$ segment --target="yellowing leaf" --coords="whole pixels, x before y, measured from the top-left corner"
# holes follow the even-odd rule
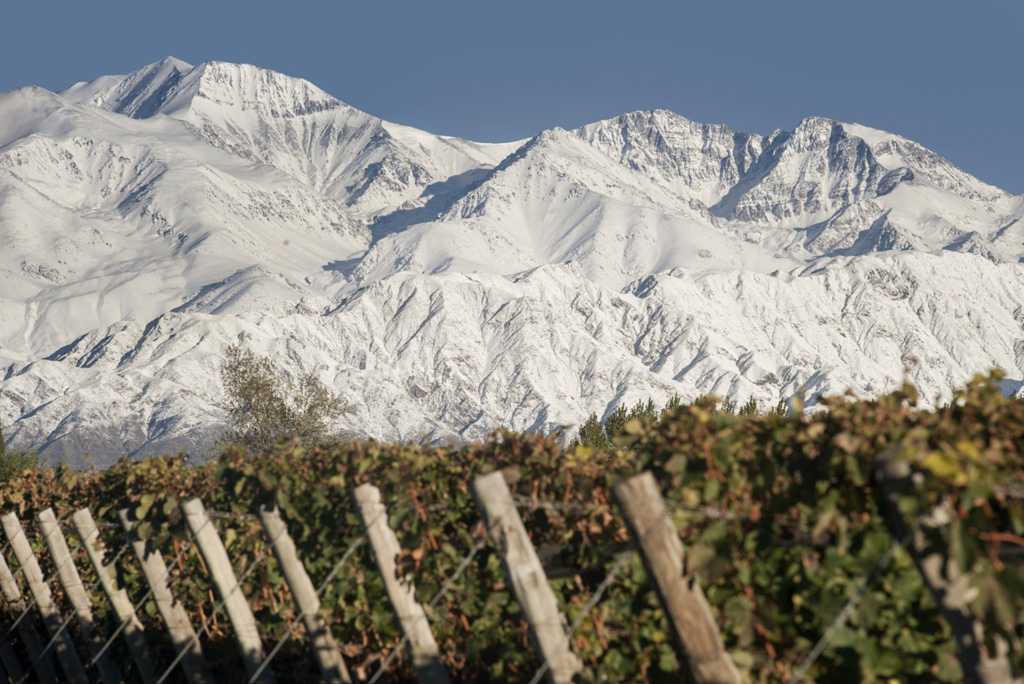
[[[936,476],[943,479],[954,479],[959,472],[959,464],[948,453],[940,451],[932,451],[922,460],[922,466],[928,469]]]
[[[974,443],[966,440],[957,442],[956,447],[957,452],[965,456],[974,463],[978,463],[982,462],[982,455]]]

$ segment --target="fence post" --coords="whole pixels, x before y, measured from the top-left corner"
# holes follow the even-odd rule
[[[120,623],[124,624],[123,633],[144,684],[155,684],[156,678],[153,668],[153,659],[146,641],[142,625],[126,592],[116,586],[115,569],[105,564],[103,553],[98,544],[99,532],[89,508],[84,508],[73,514],[72,519],[75,528],[87,552],[104,592],[110,601]]]
[[[99,675],[106,684],[121,684],[124,680],[122,673],[112,663],[108,653],[104,652],[96,658],[105,641],[97,631],[89,597],[82,583],[81,578],[72,558],[71,553],[52,508],[48,508],[36,514],[36,522],[52,559],[57,568],[58,577],[78,621],[82,634],[94,657]]]
[[[313,584],[296,552],[296,547],[276,506],[270,504],[260,507],[258,513],[267,536],[273,543],[273,551],[295,602],[302,615],[303,623],[309,636],[313,653],[325,681],[331,683],[342,682],[348,684],[351,680],[343,659],[326,622],[320,614],[320,602]]]
[[[221,539],[209,519],[202,503],[197,497],[181,503],[180,507],[194,536],[194,541],[203,557],[213,583],[217,589],[241,650],[246,671],[251,678],[256,673],[265,657],[263,646],[254,617],[232,568],[231,561]],[[269,684],[275,681],[270,669],[264,669],[255,680]]]
[[[176,656],[186,649],[187,651],[180,663],[189,681],[195,684],[215,684],[215,680],[207,670],[201,647],[191,624],[187,613],[180,602],[176,601],[171,590],[167,568],[159,551],[155,549],[151,543],[141,540],[135,530],[133,515],[128,508],[118,510],[118,517],[132,545],[161,616],[170,635]]]
[[[699,584],[684,573],[684,549],[653,474],[647,471],[614,485],[613,492],[655,587],[680,649],[682,659],[696,684],[739,684],[743,680],[724,647],[717,624]]]
[[[921,576],[953,634],[958,646],[958,657],[966,681],[984,684],[1022,684],[1024,678],[1014,676],[1009,643],[997,633],[987,632],[983,623],[971,613],[970,604],[976,592],[971,586],[972,571],[960,573],[957,559],[948,557],[948,547],[943,552],[928,549],[928,543],[920,530],[913,530],[899,508],[899,497],[913,491],[912,468],[909,461],[901,457],[899,445],[886,449],[874,457],[875,478],[881,488],[887,520],[894,537],[900,539],[911,537],[907,549]],[[928,517],[937,522],[944,518],[947,522],[950,516],[941,506],[920,517],[917,522],[922,528]],[[993,648],[982,648],[987,640],[991,641]]]
[[[439,650],[431,631],[423,608],[415,599],[415,590],[410,578],[399,578],[396,560],[400,554],[401,548],[394,532],[388,525],[387,514],[379,489],[370,484],[363,484],[355,489],[353,493],[357,510],[362,520],[390,601],[403,632],[408,637],[418,681],[424,684],[448,684],[449,680],[447,672],[439,656]]]
[[[10,646],[9,638],[16,627],[19,631],[33,666],[43,684],[56,684],[56,675],[49,657],[42,654],[43,646],[34,627],[27,620],[17,618],[17,626],[9,626],[4,635],[4,641],[0,651],[9,674],[14,681],[19,681],[25,676]],[[14,577],[4,557],[0,553],[0,588],[11,610],[20,615],[27,609]]]
[[[582,670],[582,664],[573,650],[568,635],[568,622],[561,610],[539,559],[519,514],[503,474],[499,471],[475,479],[472,484],[472,493],[498,553],[505,567],[507,576],[529,626],[536,650],[549,665],[548,675],[554,684],[570,683],[574,675]]]
[[[32,593],[45,625],[56,648],[58,658],[65,673],[72,684],[90,684],[67,630],[63,628],[63,621],[49,589],[16,513],[12,512],[0,517],[0,521]]]

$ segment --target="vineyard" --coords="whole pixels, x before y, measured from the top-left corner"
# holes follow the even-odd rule
[[[155,675],[182,682],[184,664],[140,563],[140,548],[158,551],[169,572],[168,586],[191,626],[210,676],[217,681],[246,680],[246,653],[208,556],[200,552],[194,499],[200,499],[256,624],[256,647],[273,656],[264,671],[278,681],[317,681],[323,674],[279,556],[262,513],[273,508],[319,596],[319,613],[353,681],[423,681],[423,669],[402,639],[416,640],[400,624],[369,531],[364,494],[372,484],[399,547],[389,558],[423,610],[439,663],[453,682],[532,682],[547,669],[500,549],[495,547],[476,481],[499,471],[561,611],[581,682],[677,682],[697,668],[681,649],[639,547],[646,541],[631,522],[618,485],[641,473],[651,473],[685,552],[683,574],[705,596],[712,621],[741,679],[753,682],[1017,682],[1024,664],[1024,404],[1001,394],[997,375],[972,381],[946,409],[919,410],[911,387],[874,400],[828,399],[826,410],[806,415],[732,415],[705,401],[674,408],[659,421],[629,420],[612,449],[562,448],[555,437],[498,433],[486,442],[453,449],[353,441],[306,448],[293,442],[249,461],[229,452],[214,463],[195,467],[182,455],[128,462],[97,472],[29,469],[13,475],[0,491],[0,514],[5,514],[3,554],[22,596],[31,596],[26,567],[14,556],[9,521],[17,514],[46,579],[60,576],[61,565],[44,541],[46,525],[59,525],[92,606],[94,625],[65,620],[84,664],[97,658],[83,643],[102,643],[124,681],[141,681],[128,638],[113,638],[125,625],[103,591],[74,514],[87,507],[95,518],[99,546],[136,611]],[[8,597],[0,624],[3,643],[20,652],[21,627],[39,616]],[[50,581],[59,615],[72,615],[72,592]]]

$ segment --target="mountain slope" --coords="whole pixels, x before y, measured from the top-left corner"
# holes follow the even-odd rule
[[[0,95],[0,217],[4,255],[0,265],[4,357],[36,359],[80,335],[127,318],[145,321],[182,304],[199,291],[257,263],[273,259],[276,270],[299,282],[337,260],[343,260],[364,250],[370,235],[338,205],[269,167],[255,168],[198,140],[189,129],[174,120],[136,121],[72,103],[41,89],[23,89]],[[23,122],[32,122],[32,132],[24,135]]]
[[[493,166],[510,151],[509,145],[487,145],[433,135],[390,124],[355,109],[320,90],[308,82],[249,65],[210,62],[194,67],[171,57],[123,77],[105,77],[89,83],[79,83],[61,92],[64,97],[136,118],[148,118],[163,114],[189,123],[206,142],[243,158],[270,165],[305,183],[324,196],[345,204],[357,215],[374,215],[418,199],[430,186],[477,169]]]
[[[292,374],[312,372],[351,403],[342,427],[356,435],[390,439],[477,439],[498,426],[548,431],[641,399],[713,393],[772,404],[798,391],[881,393],[910,376],[928,401],[944,401],[970,374],[1000,366],[1015,389],[1024,375],[1024,199],[986,185],[916,143],[883,131],[814,117],[766,137],[693,122],[669,111],[636,112],[569,131],[553,128],[525,141],[490,146],[376,120],[304,81],[247,65],[212,62],[194,67],[170,58],[129,74],[80,83],[58,94],[31,87],[0,94],[0,419],[11,444],[78,461],[88,451],[96,463],[184,447],[201,452],[221,429],[219,370],[226,345],[240,344],[272,357]]]
[[[239,342],[278,361],[290,374],[311,371],[349,400],[351,410],[341,425],[354,435],[417,440],[480,439],[497,425],[547,432],[578,421],[592,410],[604,416],[616,405],[652,397],[659,405],[675,392],[690,398],[702,393],[757,399],[764,408],[803,389],[809,397],[851,390],[864,397],[892,389],[906,377],[919,386],[925,403],[948,401],[952,390],[980,368],[1000,366],[1019,379],[1024,373],[1024,270],[1015,265],[997,265],[971,255],[902,254],[830,262],[814,272],[775,277],[740,271],[698,273],[682,270],[645,278],[620,293],[594,284],[573,266],[547,266],[510,278],[491,275],[395,275],[372,284],[338,307],[318,310],[299,306],[239,313],[168,313],[145,325],[124,323],[90,334],[47,358],[9,368],[0,405],[12,439],[73,459],[88,450],[100,466],[113,458],[206,443],[219,427],[222,396],[216,378],[225,344]]]

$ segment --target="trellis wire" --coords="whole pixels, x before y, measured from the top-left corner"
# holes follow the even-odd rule
[[[1,549],[0,547],[0,554],[6,554],[12,542],[9,538]],[[22,532],[28,538],[35,538],[39,536],[37,532],[36,534],[30,527],[30,532],[26,532],[23,527]],[[19,564],[18,568],[11,573],[12,577],[16,579],[18,575],[22,573],[24,568]],[[72,513],[67,513],[58,520],[58,526],[69,518]],[[51,575],[46,581],[52,581],[55,575]],[[77,551],[81,544],[80,540],[74,551]],[[7,636],[5,636],[3,640],[6,640]],[[34,606],[34,598],[32,604]]]
[[[96,653],[91,662],[95,662],[110,646],[116,638],[130,622],[130,618],[122,621],[116,630],[108,639],[102,648]],[[185,542],[175,558],[166,566],[166,571],[169,575],[173,570],[174,566],[179,563],[191,546],[196,534],[192,534],[189,539]],[[137,613],[140,608],[154,591],[152,585],[133,606],[132,613]],[[196,531],[201,531],[210,520],[208,517],[207,522]]]
[[[477,553],[485,546],[488,539],[488,534],[477,541],[469,552],[427,605],[427,609],[433,609],[437,602],[442,598],[470,564]],[[369,684],[375,684],[384,673],[409,638],[407,634],[403,634],[403,636],[381,664],[374,676],[370,679]]]
[[[564,640],[569,641],[575,631],[597,603],[616,576],[635,551],[634,549],[629,549],[620,553],[616,562],[590,598],[565,634]],[[644,541],[668,519],[669,512],[668,507],[646,532],[640,543]],[[537,684],[544,676],[550,667],[549,661],[545,660],[541,665],[531,680],[530,684]]]
[[[833,620],[815,646],[799,665],[786,684],[798,684],[827,646],[837,630],[845,623],[879,574],[897,550],[907,544],[905,539],[898,543],[894,542]],[[635,551],[631,549],[623,552],[565,634],[568,640],[596,604]],[[444,597],[490,538],[485,534],[471,549],[427,605],[430,610]],[[523,495],[512,495],[516,503],[527,508],[581,512],[594,509],[594,505],[557,501],[539,501]],[[750,520],[747,516],[707,506],[692,507],[675,500],[665,500],[672,510],[698,514],[711,519]],[[297,627],[304,615],[302,609],[251,678],[251,683],[266,669]],[[356,550],[365,542],[365,531],[352,544],[317,589],[318,598]],[[374,684],[382,677],[409,639],[404,635],[382,662],[369,684]],[[232,593],[236,591],[266,557],[276,543],[275,538],[249,566],[238,581]],[[259,520],[255,515],[210,511],[206,525],[214,518],[251,521]],[[127,620],[122,622],[88,664],[93,667],[127,625]],[[34,596],[5,634],[0,643],[9,641],[17,627],[36,604]],[[201,638],[202,632],[197,632],[190,643],[182,650],[158,680],[158,684],[163,682],[193,644]],[[32,664],[48,653],[74,615],[70,613]],[[428,505],[401,505],[397,508],[413,508],[433,511],[451,505],[447,502],[436,502]],[[169,573],[194,543],[194,534],[167,567]],[[82,545],[80,538],[71,554],[45,581],[51,582]],[[537,684],[549,670],[549,664],[544,662],[529,684]],[[136,612],[152,593],[151,587],[133,607]],[[115,564],[126,551],[131,542],[124,542],[114,559]],[[228,597],[224,597],[213,609],[211,616],[222,609]],[[0,550],[5,554],[12,542],[9,538]],[[90,590],[96,586],[98,578],[89,584]],[[20,565],[14,577],[25,569]],[[209,623],[204,619],[203,632]],[[66,514],[59,522],[68,519]],[[18,684],[25,681],[27,673]]]
[[[242,584],[263,560],[276,543],[279,537],[274,537],[254,560],[238,579],[232,590],[217,603],[211,612],[211,617],[221,610],[230,596],[240,589]],[[200,638],[203,633],[207,631],[208,620],[204,620],[202,630],[196,632],[187,645],[179,651],[178,655],[157,680],[157,684],[162,684],[173,670]],[[213,520],[208,515],[206,522]],[[200,529],[204,527],[206,523]]]
[[[305,615],[305,610],[300,607],[300,611],[294,619],[286,632],[279,640],[263,662],[249,680],[250,683],[254,682],[283,646]],[[351,556],[366,540],[366,532],[356,538],[327,576],[317,588],[316,593],[317,599]]]
[[[637,552],[633,549],[629,549],[620,553],[616,562],[604,579],[587,602],[566,633],[565,639],[569,640],[575,631],[601,598],[608,587],[630,558]],[[547,672],[550,666],[549,662],[545,660],[529,683],[537,684]],[[661,524],[657,522],[656,526]]]
[[[738,520],[751,521],[750,516],[709,506],[690,506],[680,501],[661,497],[667,506],[674,510],[699,515],[709,519],[718,520]],[[518,504],[533,509],[560,510],[578,512],[585,512],[598,507],[598,505],[573,502],[551,501],[544,501],[536,500],[528,496],[513,494],[513,500]],[[610,509],[610,506],[604,505],[602,506]]]
[[[16,628],[36,604],[38,599],[33,595],[22,612],[14,622],[0,641],[0,643],[7,643],[12,637]],[[44,583],[48,584],[58,577],[60,572],[67,564],[72,561],[74,554],[82,547],[82,541],[80,538],[74,548],[70,550],[68,557],[64,559],[54,572],[44,579]],[[57,525],[51,532],[60,532],[60,522],[66,520],[70,513],[59,520]],[[23,570],[25,566],[19,565],[17,571],[12,573],[12,577],[16,578]],[[0,552],[4,553],[11,543],[10,539]],[[90,589],[95,586],[95,581],[90,585]],[[43,654],[47,651],[44,649]]]
[[[249,683],[254,682],[280,650],[305,615],[305,611],[300,607],[300,611],[294,619],[285,634],[280,638],[271,651],[250,678]],[[327,576],[317,588],[316,594],[318,598],[323,591],[336,575],[359,546],[366,541],[366,533],[364,525],[364,532],[360,534],[335,565]],[[437,502],[421,508],[428,510],[435,510],[448,502]],[[408,504],[397,506],[398,509],[416,509],[416,505]],[[387,515],[387,508],[377,516]],[[379,518],[374,518],[374,523]]]
[[[809,654],[804,658],[786,684],[800,684],[809,669],[824,650],[838,629],[845,623],[879,574],[898,550],[904,548],[910,539],[909,534],[899,542],[893,541],[889,548],[879,559],[872,570],[840,611],[839,611]]]
[[[33,669],[49,651],[58,638],[67,627],[70,622],[75,615],[74,611],[69,611],[67,616],[41,652],[32,662]],[[113,562],[116,563],[128,546],[130,542],[125,542],[120,549]],[[87,586],[88,590],[93,590],[100,581],[98,577]],[[90,667],[94,666],[105,647],[90,661]],[[30,671],[26,671],[17,684],[24,684],[28,677]],[[52,575],[47,582],[52,581],[53,577]],[[23,618],[19,617],[18,622]],[[70,560],[70,556],[67,560]]]

